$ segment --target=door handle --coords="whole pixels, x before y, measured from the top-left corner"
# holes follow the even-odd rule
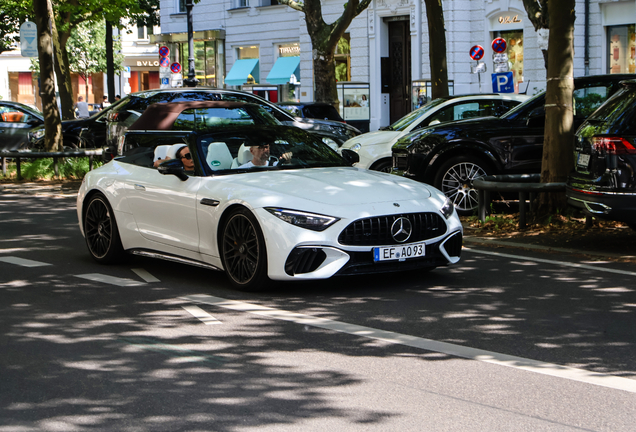
[[[135,184],[134,183],[134,187],[136,190],[140,190],[145,191],[146,189],[143,185]]]

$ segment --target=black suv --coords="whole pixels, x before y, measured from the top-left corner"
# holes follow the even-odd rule
[[[119,140],[128,128],[141,114],[150,105],[156,103],[200,101],[224,101],[254,103],[263,107],[280,122],[285,125],[294,126],[318,135],[322,137],[324,143],[336,148],[345,141],[359,134],[359,130],[347,124],[328,120],[296,118],[273,103],[253,94],[240,91],[212,88],[199,87],[195,88],[181,88],[144,91],[130,94],[117,103],[116,107],[110,109],[108,116],[108,125],[105,156],[106,161],[113,156]]]
[[[599,108],[581,125],[576,134],[574,158],[575,169],[568,179],[566,194],[569,204],[582,210],[587,214],[600,218],[624,222],[636,230],[636,80],[622,82],[623,88]]]
[[[478,204],[477,192],[471,184],[474,179],[485,175],[525,173],[539,173],[541,165],[545,118],[545,92],[541,92],[500,117],[487,117],[440,124],[422,129],[401,138],[392,148],[394,172],[419,181],[430,183],[445,193],[454,203],[458,212],[464,215],[472,214]],[[620,88],[620,81],[634,77],[626,74],[575,77],[574,100],[575,104],[574,129],[578,126],[606,100]]]

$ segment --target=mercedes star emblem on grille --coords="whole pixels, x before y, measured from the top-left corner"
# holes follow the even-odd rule
[[[394,240],[399,243],[402,243],[406,241],[410,238],[412,231],[412,225],[408,218],[400,217],[394,221],[391,227],[391,234]]]

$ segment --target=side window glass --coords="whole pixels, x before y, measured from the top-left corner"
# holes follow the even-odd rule
[[[477,102],[469,103],[461,104],[454,106],[453,115],[452,120],[457,120],[464,119],[473,118],[481,116],[480,104]]]
[[[17,108],[13,107],[3,107],[0,116],[3,122],[12,123],[25,123],[29,120],[30,116],[29,114]]]
[[[604,86],[599,86],[595,87],[591,87],[578,89],[573,92],[574,102],[574,115],[577,116],[586,118],[600,106],[608,97],[608,88]]]

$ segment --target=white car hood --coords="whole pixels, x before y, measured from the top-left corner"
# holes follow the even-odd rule
[[[342,145],[342,148],[351,148],[354,144],[358,143],[364,146],[372,145],[377,144],[385,144],[400,137],[405,132],[401,131],[387,131],[377,130],[379,131],[370,132],[362,134],[347,141]]]
[[[431,193],[427,185],[394,175],[355,168],[343,167],[339,168],[323,168],[273,171],[235,175],[225,177],[232,186],[242,186],[243,192],[252,195],[258,190],[263,191],[257,194],[263,199],[257,200],[263,205],[271,205],[275,201],[291,197],[303,200],[311,201],[330,206],[355,206],[363,204],[414,200],[421,201],[430,197]]]

